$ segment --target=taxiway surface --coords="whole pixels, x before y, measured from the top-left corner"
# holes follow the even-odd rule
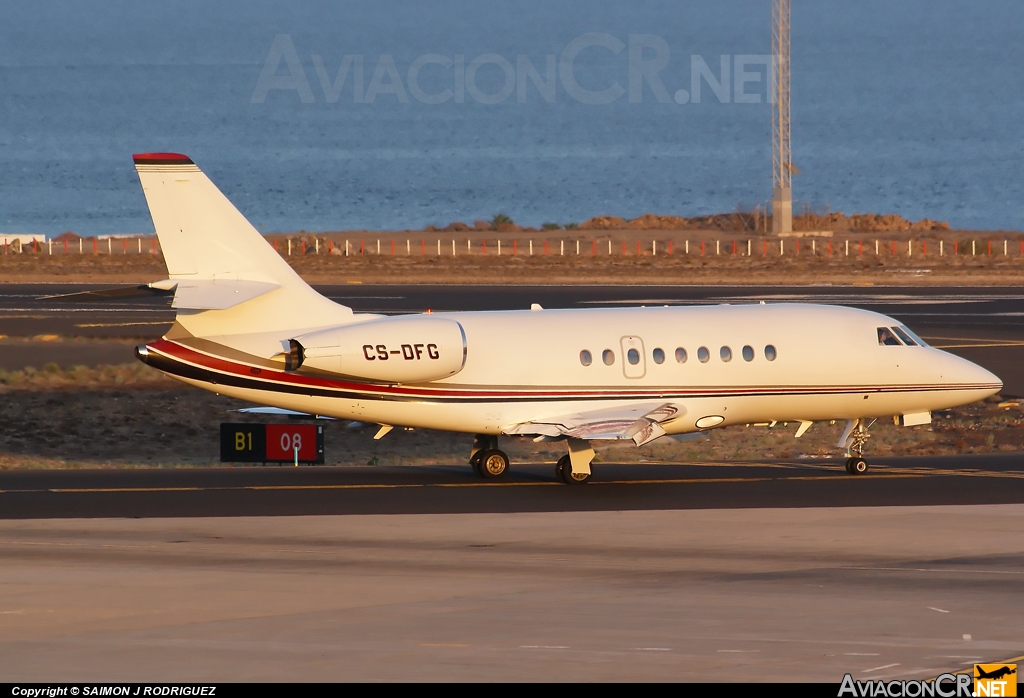
[[[0,674],[8,681],[399,681],[450,680],[505,681],[840,681],[847,671],[859,679],[925,678],[985,661],[1005,661],[1024,653],[1018,605],[1024,588],[1024,504],[967,506],[728,509],[281,517],[0,520]],[[584,494],[601,497],[601,486],[588,486]]]
[[[555,483],[551,464],[516,464],[508,481],[483,483],[466,466],[248,468],[0,472],[0,675],[19,681],[633,680],[839,681],[847,671],[860,679],[924,678],[984,661],[1002,661],[1024,653],[1018,608],[1024,589],[1024,464],[1016,453],[963,457],[882,459],[867,476],[847,476],[837,462],[815,461],[641,465],[596,464],[594,481],[579,488]]]
[[[579,488],[556,482],[553,464],[514,464],[508,478],[487,482],[473,475],[468,465],[367,467],[346,466],[260,467],[120,470],[0,471],[0,519],[82,517],[208,517],[428,513],[435,514],[593,511],[776,508],[819,506],[841,507],[1024,503],[1024,460],[1016,453],[918,458],[873,459],[868,475],[849,476],[838,461],[809,459],[739,463],[714,462],[679,465],[595,463],[593,481]]]

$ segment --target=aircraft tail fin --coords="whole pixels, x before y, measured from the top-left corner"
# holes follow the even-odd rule
[[[270,248],[255,229],[188,156],[171,153],[146,153],[133,156],[171,278],[242,278],[254,281],[265,281],[282,285],[301,280],[283,259]]]
[[[132,156],[149,206],[171,282],[178,282],[174,307],[179,309],[178,320],[196,335],[248,333],[337,324],[350,318],[351,310],[333,303],[313,290],[269,244],[189,157],[174,153],[145,153]]]

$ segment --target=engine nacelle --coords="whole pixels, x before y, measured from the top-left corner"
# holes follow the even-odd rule
[[[349,377],[378,382],[397,383],[411,383],[438,380],[458,373],[465,365],[467,349],[465,333],[460,323],[450,319],[426,316],[409,316],[386,318],[311,333],[291,339],[289,370],[308,368]]]

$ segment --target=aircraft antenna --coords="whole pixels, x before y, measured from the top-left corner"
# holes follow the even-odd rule
[[[790,0],[773,0],[772,17],[773,21],[772,38],[772,95],[774,99],[772,114],[773,174],[772,230],[774,234],[792,232],[792,177],[793,169],[791,149],[790,107]]]

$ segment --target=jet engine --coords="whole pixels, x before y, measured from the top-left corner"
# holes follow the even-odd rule
[[[323,330],[290,339],[286,362],[286,370],[312,369],[317,371],[370,381],[392,383],[412,383],[438,380],[458,373],[465,365],[467,349],[465,332],[459,323],[450,319],[426,315],[388,318]]]

